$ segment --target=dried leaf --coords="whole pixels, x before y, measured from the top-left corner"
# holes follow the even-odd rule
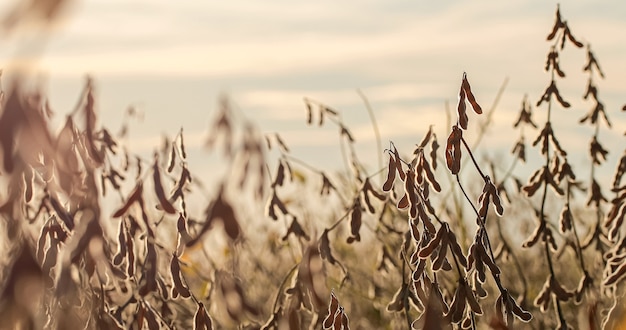
[[[332,264],[334,265],[337,261],[336,260],[332,254],[330,246],[330,242],[328,236],[329,230],[325,229],[319,240],[319,249],[321,258],[326,260]]]

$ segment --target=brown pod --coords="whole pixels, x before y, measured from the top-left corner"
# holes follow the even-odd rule
[[[446,259],[446,257],[448,249],[448,237],[447,235],[443,235],[440,242],[439,249],[437,252],[437,255],[432,264],[432,271],[436,271],[442,268],[443,264]],[[433,256],[432,254],[431,257]]]
[[[335,293],[331,292],[331,301],[330,299],[328,310],[328,314],[323,321],[323,327],[324,329],[328,329],[332,328],[334,321],[334,317],[337,312],[339,308],[339,304],[338,300],[334,294]]]
[[[177,257],[173,254],[171,261],[170,268],[173,282],[174,286],[183,298],[187,298],[191,297],[191,293],[189,289],[182,281],[181,276],[181,272],[179,262]]]
[[[362,224],[362,214],[360,202],[359,203],[358,198],[352,208],[351,217],[351,223],[350,221],[351,228],[351,232],[352,236],[348,238],[348,243],[351,243],[355,241],[360,241],[360,235],[359,231]]]
[[[425,148],[429,141],[433,133],[432,130],[433,125],[430,125],[427,133],[424,137],[422,141],[420,142],[419,147],[421,148]]]
[[[468,117],[466,113],[466,106],[465,102],[466,94],[463,88],[461,87],[459,94],[458,107],[457,105],[458,122],[461,128],[466,129],[467,129],[468,125]]]
[[[165,195],[163,187],[161,181],[160,171],[158,165],[158,157],[156,157],[153,166],[153,174],[154,188],[160,204],[164,211],[170,214],[174,214],[177,212],[176,210]]]
[[[426,176],[429,182],[433,185],[433,189],[438,192],[441,192],[441,187],[437,180],[426,158],[422,158],[422,161],[424,165],[423,167],[426,173]]]
[[[475,98],[471,90],[471,88],[466,76],[464,74],[464,77],[462,83],[462,87],[464,90],[466,94],[468,100],[472,106],[474,112],[478,114],[482,114],[482,110],[480,106],[475,99]]]
[[[463,267],[467,267],[467,261],[464,255],[463,254],[462,249],[458,242],[454,233],[455,232],[449,231],[448,234],[449,245],[451,250],[456,256],[456,257]]]
[[[129,237],[126,240],[127,262],[127,267],[126,272],[129,277],[133,277],[135,273],[135,261],[134,248],[133,241],[131,237]]]
[[[121,216],[127,212],[131,205],[138,201],[142,196],[142,194],[143,186],[141,181],[138,181],[136,186],[134,190],[128,198],[122,207],[117,210],[113,215],[114,219]]]
[[[118,236],[118,252],[115,256],[113,260],[113,265],[117,266],[121,265],[121,264],[125,257],[126,257],[127,253],[126,236],[125,229],[123,223],[123,221],[120,221],[120,224]]]
[[[170,155],[169,162],[167,169],[167,172],[170,173],[172,172],[175,165],[176,156],[175,147],[172,143]]]
[[[419,255],[421,258],[425,258],[429,256],[434,252],[436,247],[439,246],[441,240],[443,236],[445,229],[443,225],[439,230],[434,238],[425,246],[419,251]]]
[[[466,300],[473,312],[477,314],[482,314],[482,310],[471,288],[468,284],[463,281],[463,287],[466,292]]]
[[[283,186],[285,175],[285,168],[282,161],[279,160],[279,165],[277,170],[275,179],[273,183],[272,184],[272,188],[276,187],[277,186]]]
[[[532,314],[527,311],[523,310],[517,302],[510,296],[508,296],[508,299],[510,303],[511,309],[512,312],[521,320],[525,322],[529,322],[532,318]]]

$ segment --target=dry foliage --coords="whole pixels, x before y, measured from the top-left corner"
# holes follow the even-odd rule
[[[227,98],[221,99],[205,145],[208,150],[220,149],[228,171],[211,190],[188,166],[182,128],[148,159],[128,153],[119,139],[127,133],[127,122],[116,136],[98,124],[94,81],[88,78],[77,108],[68,115],[57,134],[48,126],[54,113],[44,96],[15,80],[1,98],[0,133],[4,251],[0,305],[3,327],[32,329],[53,328],[155,329],[361,329],[396,328],[589,329],[614,328],[621,324],[622,283],[626,275],[626,236],[622,227],[626,215],[625,150],[612,183],[602,183],[595,170],[605,163],[608,152],[599,140],[601,124],[612,128],[595,79],[605,77],[589,44],[584,69],[589,75],[583,99],[593,104],[579,122],[594,127],[589,146],[591,173],[589,182],[578,179],[557,136],[559,126],[551,120],[556,107],[571,108],[556,84],[567,76],[559,61],[567,43],[582,48],[558,9],[545,68],[551,80],[535,106],[547,108],[544,124],[534,120],[531,102],[525,97],[515,127],[520,129],[520,137],[512,149],[513,165],[504,174],[496,163],[477,160],[467,140],[471,117],[484,113],[465,73],[461,76],[456,119],[442,149],[431,126],[410,156],[405,156],[390,142],[387,166],[370,174],[355,152],[355,138],[337,110],[321,102],[305,97],[306,122],[311,125],[335,125],[348,170],[337,173],[314,168],[296,158],[278,134],[260,134],[253,124],[236,115]],[[528,161],[524,127],[541,128],[531,146],[539,148],[540,166],[524,184],[512,171],[517,161]],[[205,213],[194,214],[186,202],[205,197]],[[522,226],[533,226],[526,237],[519,238]],[[586,202],[574,197],[575,191],[588,193]],[[386,170],[385,182],[377,182],[375,177]],[[593,212],[580,212],[582,206]]]

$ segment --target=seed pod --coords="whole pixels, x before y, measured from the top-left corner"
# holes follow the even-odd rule
[[[341,325],[342,329],[349,330],[350,330],[349,324],[349,320],[346,313],[344,311],[342,314]]]
[[[113,217],[116,218],[121,216],[126,213],[132,204],[139,201],[142,197],[142,191],[143,187],[141,181],[138,181],[136,186],[134,190],[128,198],[124,205],[113,214]]]
[[[175,214],[176,210],[171,203],[170,203],[165,195],[163,187],[161,181],[160,171],[158,165],[158,157],[155,153],[155,158],[153,166],[153,176],[154,186],[155,192],[158,198],[160,205],[164,211],[170,214]]]
[[[352,236],[347,239],[347,243],[352,243],[355,241],[360,241],[360,233],[359,233],[362,222],[362,214],[361,207],[358,197],[355,201],[351,211],[351,223],[350,221],[351,228],[351,232]]]
[[[517,302],[509,295],[508,296],[508,300],[510,304],[511,310],[518,318],[524,322],[529,322],[532,318],[532,314],[527,311],[523,310]]]
[[[156,249],[153,243],[146,242],[146,256],[144,262],[144,274],[143,272],[145,282],[143,286],[141,286],[138,293],[142,296],[146,296],[148,294],[157,290],[156,276],[157,274],[157,256]]]
[[[59,250],[59,248],[57,240],[51,237],[50,240],[50,244],[49,248],[45,251],[45,255],[42,264],[42,270],[47,274],[49,273],[52,267],[54,267],[57,262],[57,258]]]
[[[557,5],[556,18],[555,23],[551,32],[548,36],[547,39],[549,41],[553,39],[556,35],[559,29],[560,29],[565,26],[564,25],[561,19],[559,7]]]
[[[47,239],[49,236],[49,227],[48,225],[44,225],[41,229],[37,243],[36,257],[39,262],[43,262],[45,255],[45,246]]]
[[[307,124],[310,125],[312,124],[312,107],[308,100],[305,97],[304,101],[306,106],[307,114]]]
[[[285,215],[289,214],[289,213],[284,204],[278,197],[275,189],[274,188],[272,198],[268,200],[268,203],[266,209],[266,213],[271,219],[275,220],[279,219],[275,211],[275,208],[277,208]]]
[[[479,104],[477,103],[473,94],[468,80],[466,74],[464,74],[462,83],[462,87],[465,92],[467,99],[470,103],[471,104],[473,109],[476,114],[482,114],[482,110]]]
[[[621,263],[614,271],[609,274],[609,276],[604,279],[603,284],[606,286],[610,286],[615,284],[621,281],[626,273],[626,263]]]
[[[287,232],[282,238],[283,241],[286,241],[288,239],[289,235],[293,233],[296,237],[301,238],[303,238],[309,242],[310,238],[306,233],[299,223],[296,217],[293,217],[290,227],[289,227]]]
[[[121,220],[118,232],[118,252],[115,256],[113,260],[113,265],[118,266],[120,266],[127,254],[126,233],[123,222],[123,220]]]
[[[386,196],[383,194],[374,189],[369,178],[366,178],[364,183],[364,187],[363,189],[367,192],[371,193],[373,196],[381,201],[385,201],[386,200]]]
[[[564,35],[566,35],[570,42],[572,42],[576,47],[581,48],[583,47],[583,44],[575,39],[566,23],[565,24],[565,30]]]
[[[433,140],[431,144],[431,150],[430,154],[431,160],[433,167],[433,169],[437,170],[437,151],[439,147],[436,136],[437,135],[433,134]]]
[[[410,232],[413,239],[416,243],[417,244],[419,243],[421,238],[419,229],[417,226],[417,220],[413,220],[411,221],[410,222]]]
[[[29,165],[24,169],[23,173],[24,193],[24,200],[27,204],[32,200],[33,194],[33,180],[34,176],[33,175],[32,169]]]
[[[67,229],[71,231],[74,227],[74,221],[73,216],[64,209],[56,198],[50,196],[49,195],[48,200],[51,206],[54,210],[57,215],[63,222],[67,228]]]
[[[545,221],[541,221],[539,226],[537,227],[533,233],[522,245],[525,248],[529,248],[535,245],[539,240],[541,238],[546,225]]]
[[[461,323],[461,328],[464,329],[470,329],[472,324],[472,319],[468,313],[466,313],[465,317]]]
[[[414,281],[418,281],[423,276],[426,264],[426,260],[422,258],[420,258],[412,274],[412,278]]]
[[[470,286],[464,281],[462,283],[463,288],[465,291],[466,300],[470,307],[473,312],[477,314],[482,314],[482,310],[478,302],[475,297],[473,292]]]
[[[328,236],[328,229],[325,229],[319,241],[319,249],[321,258],[326,260],[332,264],[336,264],[336,260],[332,254],[330,246],[330,242]]]
[[[428,180],[433,186],[433,187],[437,192],[441,192],[441,187],[439,183],[438,183],[434,174],[427,160],[423,156],[422,161],[424,165],[423,167],[426,173],[426,176]]]
[[[429,256],[433,253],[435,249],[440,243],[446,231],[446,227],[442,225],[436,235],[426,246],[421,249],[420,250],[419,255],[421,258],[425,258]]]
[[[144,317],[147,322],[148,328],[151,329],[159,329],[161,328],[156,318],[154,310],[151,307],[147,302],[144,302],[144,311],[145,309]]]
[[[453,175],[458,174],[460,170],[461,154],[460,144],[462,137],[462,131],[456,124],[452,130],[448,138],[446,146],[446,159],[447,165]]]
[[[460,89],[457,109],[458,121],[459,124],[462,129],[467,129],[468,125],[468,117],[466,113],[466,106],[465,102],[466,94],[465,90],[461,87]]]
[[[197,304],[197,309],[195,314],[194,315],[194,330],[212,330],[213,328],[211,319],[207,313],[205,308],[202,302],[198,301]]]
[[[375,214],[375,209],[370,200],[367,190],[363,189],[360,191],[360,195],[361,195],[369,213],[371,214]]]
[[[279,164],[274,181],[271,187],[273,188],[277,186],[283,186],[285,175],[285,168],[282,161],[279,160]]]
[[[409,206],[409,202],[408,197],[406,194],[398,201],[397,206],[398,209],[404,209],[408,207]]]
[[[339,307],[339,302],[335,295],[334,296],[334,292],[331,291],[331,299],[329,303],[328,310],[328,314],[323,321],[323,328],[325,329],[329,329],[333,327],[334,319],[334,318],[338,311]]]
[[[158,290],[164,300],[165,301],[169,300],[169,291],[167,286],[165,283],[165,281],[160,273],[159,273],[156,278]],[[168,304],[163,304],[166,305]]]
[[[172,143],[171,149],[169,161],[169,164],[167,168],[167,172],[170,173],[171,173],[175,165],[176,156],[175,147]]]
[[[183,128],[181,127],[179,135],[179,145],[182,158],[185,159],[187,158],[184,142]]]
[[[442,235],[442,236],[436,258],[434,260],[432,264],[432,270],[435,271],[441,269],[446,258],[446,256],[448,249],[448,235]],[[434,255],[435,254],[431,254],[431,259]]]
[[[173,254],[171,259],[170,268],[172,277],[173,285],[183,298],[187,298],[191,297],[191,293],[188,287],[182,282],[181,273],[179,262],[178,258]]]
[[[540,307],[541,311],[544,312],[547,310],[552,300],[551,298],[550,283],[549,278],[544,284],[541,291],[540,292],[537,296],[534,302],[534,305]]]
[[[333,320],[333,324],[332,329],[341,329],[341,325],[343,312],[344,309],[343,306],[339,306],[339,309],[335,316]]]
[[[404,308],[404,301],[408,286],[407,284],[403,284],[402,286],[394,295],[391,302],[387,305],[386,310],[389,312],[398,312],[403,310]]]
[[[126,272],[129,277],[133,277],[135,273],[135,269],[136,265],[135,264],[134,245],[133,241],[131,237],[127,237],[126,241],[125,239],[126,244],[127,258],[127,263]]]
[[[394,164],[396,168],[397,172],[399,176],[402,181],[405,181],[405,173],[402,167],[402,163],[401,159],[397,150],[394,145],[393,150],[393,155],[395,158]]]
[[[214,216],[219,217],[222,221],[223,226],[226,233],[231,240],[236,240],[241,234],[241,228],[238,222],[233,209],[229,202],[223,199],[221,195],[217,202],[215,206],[216,208],[213,212]]]
[[[453,231],[448,231],[447,235],[448,235],[449,244],[451,251],[455,254],[457,259],[462,266],[467,268],[467,261],[464,255],[463,254],[461,246],[459,244]]]
[[[455,294],[451,303],[449,311],[447,315],[453,323],[458,323],[462,320],[464,312],[465,312],[466,304],[465,290],[458,286],[456,289]]]

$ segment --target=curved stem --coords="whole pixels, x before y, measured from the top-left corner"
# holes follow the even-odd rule
[[[357,92],[362,99],[369,115],[373,130],[375,135],[376,141],[376,147],[378,158],[378,162],[379,168],[383,168],[383,162],[382,155],[379,151],[383,149],[382,146],[381,137],[378,125],[372,108],[367,98],[363,92],[359,89],[357,89]],[[380,179],[380,183],[384,182],[384,175],[381,174]]]

